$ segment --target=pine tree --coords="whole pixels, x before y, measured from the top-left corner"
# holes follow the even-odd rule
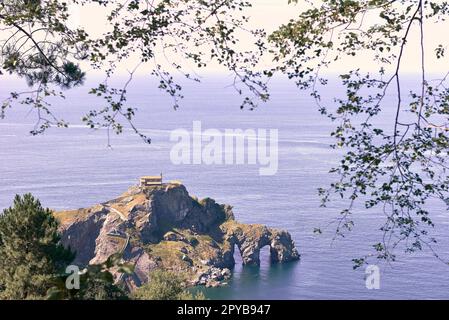
[[[30,194],[22,196],[17,195],[11,208],[4,210],[0,218],[0,299],[42,299],[46,297],[48,289],[52,287],[52,282],[56,275],[64,270],[65,266],[73,260],[74,255],[71,251],[64,248],[60,243],[60,237],[57,229],[59,224],[49,209],[44,209],[39,201]]]

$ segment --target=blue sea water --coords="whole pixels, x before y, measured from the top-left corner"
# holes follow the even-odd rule
[[[380,209],[359,210],[355,218],[355,230],[344,238],[333,241],[335,225],[328,226],[345,204],[336,200],[327,209],[321,208],[317,188],[327,186],[334,178],[327,172],[339,159],[340,153],[330,148],[332,124],[320,115],[310,97],[285,81],[275,81],[272,85],[272,100],[254,111],[240,111],[239,98],[228,85],[233,80],[225,77],[214,77],[199,85],[188,85],[180,110],[174,111],[171,107],[172,100],[160,93],[148,79],[136,79],[129,93],[129,104],[139,107],[135,125],[152,138],[152,145],[146,145],[128,129],[120,136],[112,136],[112,148],[107,148],[107,139],[105,130],[93,131],[84,127],[80,120],[82,113],[101,106],[102,101],[87,94],[88,86],[65,93],[67,100],[54,102],[55,111],[73,125],[67,129],[51,129],[44,135],[35,137],[28,135],[36,120],[36,114],[21,104],[8,111],[6,119],[0,121],[0,210],[9,207],[15,194],[30,192],[39,197],[45,206],[58,210],[86,207],[115,197],[137,182],[140,175],[164,173],[164,178],[182,180],[191,194],[200,197],[211,197],[222,203],[232,204],[238,220],[247,223],[260,223],[287,230],[291,233],[301,255],[301,262],[279,265],[269,265],[267,248],[264,248],[261,268],[236,266],[233,278],[227,287],[204,290],[210,299],[433,299],[449,298],[449,267],[434,258],[428,250],[410,256],[397,251],[398,261],[392,264],[381,264],[381,290],[367,290],[364,270],[353,270],[351,260],[370,252],[370,245],[378,241],[383,234],[379,230],[384,218]],[[279,170],[275,176],[260,176],[258,165],[173,165],[170,160],[170,150],[174,143],[169,140],[170,131],[180,128],[191,130],[193,121],[201,121],[203,129],[279,129]],[[449,257],[449,220],[446,209],[435,205],[432,215],[437,225],[432,232],[439,241],[436,248],[442,257]],[[2,79],[0,83],[0,98],[21,86],[16,82]],[[391,120],[388,110],[381,119],[387,128]],[[323,228],[323,235],[314,235],[313,230],[318,227]],[[337,87],[327,92],[331,96],[338,94]]]

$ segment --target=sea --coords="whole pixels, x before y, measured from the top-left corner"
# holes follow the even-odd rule
[[[275,79],[270,84],[271,100],[252,111],[240,109],[241,98],[232,86],[232,75],[205,75],[201,83],[185,82],[183,92],[184,98],[176,111],[173,107],[173,99],[157,88],[156,81],[142,75],[134,79],[128,90],[127,105],[137,108],[134,124],[143,133],[151,138],[152,144],[146,144],[126,125],[121,135],[111,134],[108,140],[107,130],[93,130],[85,126],[81,119],[86,112],[106,106],[104,100],[87,93],[98,79],[88,79],[85,86],[64,92],[66,99],[52,99],[54,113],[70,123],[69,128],[49,128],[45,134],[37,136],[29,135],[37,120],[37,112],[28,106],[19,104],[6,111],[6,117],[0,121],[0,211],[11,206],[15,194],[31,193],[40,199],[44,206],[57,210],[84,208],[116,197],[137,183],[140,176],[162,174],[165,180],[181,180],[191,194],[199,198],[210,197],[221,203],[232,204],[237,221],[247,223],[257,223],[289,231],[301,256],[300,262],[270,265],[268,247],[263,248],[260,267],[242,266],[238,251],[232,280],[225,287],[203,289],[208,299],[449,299],[449,266],[434,257],[429,248],[411,255],[398,249],[396,262],[371,261],[380,269],[379,289],[369,289],[365,267],[354,270],[352,259],[372,253],[372,245],[380,240],[383,234],[380,228],[386,220],[382,208],[364,209],[361,203],[354,212],[355,229],[341,237],[335,237],[336,221],[340,211],[349,203],[336,197],[326,208],[321,207],[317,188],[326,187],[337,178],[328,172],[341,158],[343,151],[330,148],[333,141],[330,133],[336,125],[320,114],[314,100],[286,79]],[[214,129],[221,133],[228,129],[274,129],[278,131],[278,170],[274,175],[260,176],[260,164],[175,164],[169,156],[176,142],[170,140],[171,133],[178,128],[192,133],[194,122],[200,122],[203,130]],[[434,203],[430,213],[436,225],[430,232],[438,241],[434,248],[442,258],[449,258],[449,218],[446,207]],[[21,80],[0,78],[0,100],[6,98],[11,91],[28,90]],[[387,108],[377,121],[388,130],[392,128],[392,116],[394,112],[394,94],[387,95]],[[335,82],[323,89],[323,101],[332,105],[332,98],[345,93]],[[127,78],[116,79],[117,85],[123,85]],[[321,228],[322,234],[313,233],[316,228]]]

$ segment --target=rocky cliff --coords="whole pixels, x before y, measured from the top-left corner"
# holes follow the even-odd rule
[[[164,268],[186,275],[192,285],[200,285],[215,286],[232,275],[230,270],[234,265],[234,251],[237,246],[244,264],[258,265],[260,261],[259,255],[261,247],[270,246],[272,263],[281,263],[300,259],[289,232],[274,229],[261,225],[247,225],[236,222],[231,206],[217,204],[214,200],[207,198],[200,201],[190,196],[183,185],[169,184],[144,190],[137,187],[133,187],[116,199],[89,208],[54,213],[61,223],[62,242],[77,252],[76,264],[80,266],[104,262],[111,254],[123,252],[123,259],[135,266],[134,274],[126,276],[123,280],[131,288],[138,286],[145,282],[150,271],[156,268]]]

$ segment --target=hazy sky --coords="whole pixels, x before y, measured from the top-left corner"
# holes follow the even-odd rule
[[[283,23],[288,22],[289,19],[297,17],[300,12],[306,7],[303,5],[292,4],[288,5],[287,0],[252,0],[253,8],[248,11],[251,18],[251,26],[265,29],[268,31],[273,31]],[[74,12],[82,25],[87,26],[90,33],[101,33],[106,27],[104,18],[104,8],[97,7],[95,10],[91,7],[79,10],[75,9]],[[425,44],[427,48],[434,48],[441,43],[448,45],[449,41],[449,24],[447,22],[437,24],[427,24],[425,28],[426,32]],[[412,41],[407,45],[402,70],[406,72],[418,72],[420,60],[419,43],[416,41]],[[369,57],[359,57],[347,59],[333,66],[332,71],[341,71],[357,65],[368,71],[377,71],[379,67],[373,63]],[[427,72],[432,73],[441,72],[448,69],[449,63],[449,54],[445,59],[437,60],[432,58],[436,55],[429,51],[426,58],[427,66]],[[222,69],[213,65],[209,67],[208,71],[217,72]],[[412,32],[412,38],[418,38],[413,36],[417,35],[418,29],[417,24]],[[132,66],[133,61],[129,62]]]
[[[263,28],[269,32],[276,30],[282,24],[287,22],[291,19],[297,17],[299,13],[305,9],[304,0],[302,5],[294,4],[288,5],[288,0],[250,0],[253,6],[246,14],[251,17],[250,27]],[[436,24],[426,23],[425,28],[426,33],[425,44],[427,50],[426,57],[427,71],[430,73],[441,73],[448,71],[449,61],[449,53],[444,59],[436,60],[433,50],[441,43],[447,46],[449,42],[449,22],[443,22]],[[106,14],[105,8],[100,6],[92,4],[83,8],[75,7],[71,7],[72,21],[73,25],[80,24],[86,28],[89,33],[93,35],[99,35],[109,28],[105,18]],[[361,55],[358,57],[344,60],[334,65],[330,71],[337,72],[344,71],[355,66],[358,66],[367,71],[377,71],[380,67],[373,63],[369,57]],[[407,46],[405,53],[405,57],[402,66],[402,71],[413,73],[419,71],[420,57],[419,42],[412,40]],[[137,63],[136,59],[129,61],[123,65],[120,72],[125,72],[126,69],[130,69]],[[224,70],[216,65],[210,65],[207,70],[210,72],[220,72]],[[412,30],[411,38],[418,39],[418,25],[416,24]],[[0,31],[0,37],[4,37]],[[142,71],[148,72],[148,70],[142,69]]]

